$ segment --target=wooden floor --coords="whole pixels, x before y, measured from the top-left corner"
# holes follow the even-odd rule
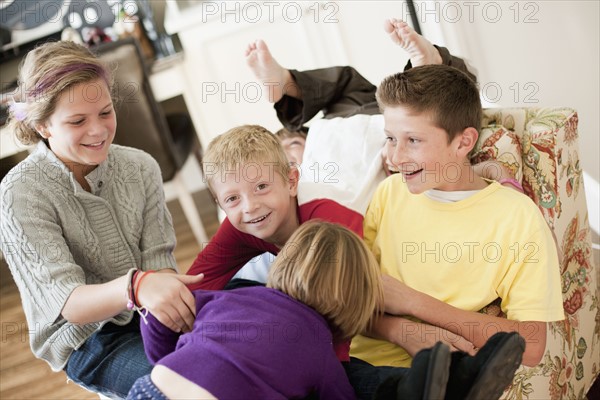
[[[62,372],[54,373],[46,363],[33,357],[28,343],[27,326],[20,302],[19,294],[5,265],[0,265],[0,320],[1,330],[0,353],[0,400],[17,399],[98,399],[97,395],[86,391],[73,383],[67,383],[66,375]],[[187,223],[178,202],[174,201],[167,204],[172,214],[177,236],[177,246],[175,254],[180,270],[185,271],[189,268],[198,251],[198,246]],[[215,233],[218,227],[215,205],[207,191],[195,193],[194,198],[198,207],[209,237]],[[589,393],[589,399],[600,399],[600,378]]]
[[[0,399],[98,399],[97,395],[89,392],[72,383],[68,383],[64,372],[54,373],[46,362],[34,358],[29,347],[28,329],[22,309],[18,292],[5,264],[0,266],[0,320],[1,330],[0,353]],[[177,245],[175,254],[180,270],[184,272],[188,269],[198,252],[199,248],[177,201],[167,203],[172,215],[177,237]],[[218,227],[215,204],[207,191],[202,191],[193,195],[199,209],[207,234],[211,237]]]

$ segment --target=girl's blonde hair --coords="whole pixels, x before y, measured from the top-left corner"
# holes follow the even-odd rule
[[[374,257],[361,239],[357,235],[341,225],[319,221],[310,221],[300,226],[281,250],[270,270],[267,286],[279,290],[311,307],[327,319],[336,336],[342,338],[350,338],[362,332],[367,326],[374,313],[379,313],[383,304],[383,293],[379,267]]]
[[[212,183],[215,179],[224,179],[225,174],[233,172],[252,164],[266,165],[280,175],[287,182],[289,178],[290,165],[278,139],[269,131],[260,125],[243,125],[232,129],[218,136],[210,142],[203,157],[203,170],[206,181],[214,195]]]
[[[69,41],[59,41],[46,43],[29,52],[21,63],[15,101],[9,108],[9,125],[19,141],[26,145],[35,143],[43,139],[35,129],[36,125],[47,121],[55,110],[57,101],[61,94],[73,86],[102,78],[111,91],[113,84],[113,77],[108,67],[85,47]]]

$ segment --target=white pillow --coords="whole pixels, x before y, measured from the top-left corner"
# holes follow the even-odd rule
[[[305,146],[299,183],[298,199],[300,205],[316,199],[328,198],[364,215],[377,186],[385,177],[380,153],[385,143],[383,115],[356,115],[348,118],[320,119],[313,122],[310,127]]]

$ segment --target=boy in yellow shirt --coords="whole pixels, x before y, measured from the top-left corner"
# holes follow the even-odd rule
[[[400,172],[380,184],[369,206],[364,223],[364,238],[380,263],[385,283],[385,315],[375,322],[370,332],[353,340],[351,355],[374,365],[409,366],[412,355],[440,340],[463,352],[454,352],[452,364],[458,365],[467,352],[473,354],[496,332],[519,332],[527,341],[522,363],[529,366],[538,364],[545,350],[546,322],[564,319],[557,252],[550,230],[533,202],[522,194],[479,177],[473,173],[468,156],[477,141],[482,111],[477,86],[468,76],[456,69],[441,65],[426,65],[387,77],[377,89],[377,101],[384,114],[387,158]],[[501,307],[507,318],[496,317],[476,312],[498,298],[502,299]],[[453,387],[454,375],[461,373],[461,368],[451,368],[446,398],[461,398],[461,388]]]

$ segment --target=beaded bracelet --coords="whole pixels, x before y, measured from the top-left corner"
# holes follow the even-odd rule
[[[516,189],[522,193],[524,193],[524,191],[523,187],[519,181],[513,178],[503,178],[498,181],[499,184],[503,185],[506,183],[510,184],[511,185],[516,188]]]

